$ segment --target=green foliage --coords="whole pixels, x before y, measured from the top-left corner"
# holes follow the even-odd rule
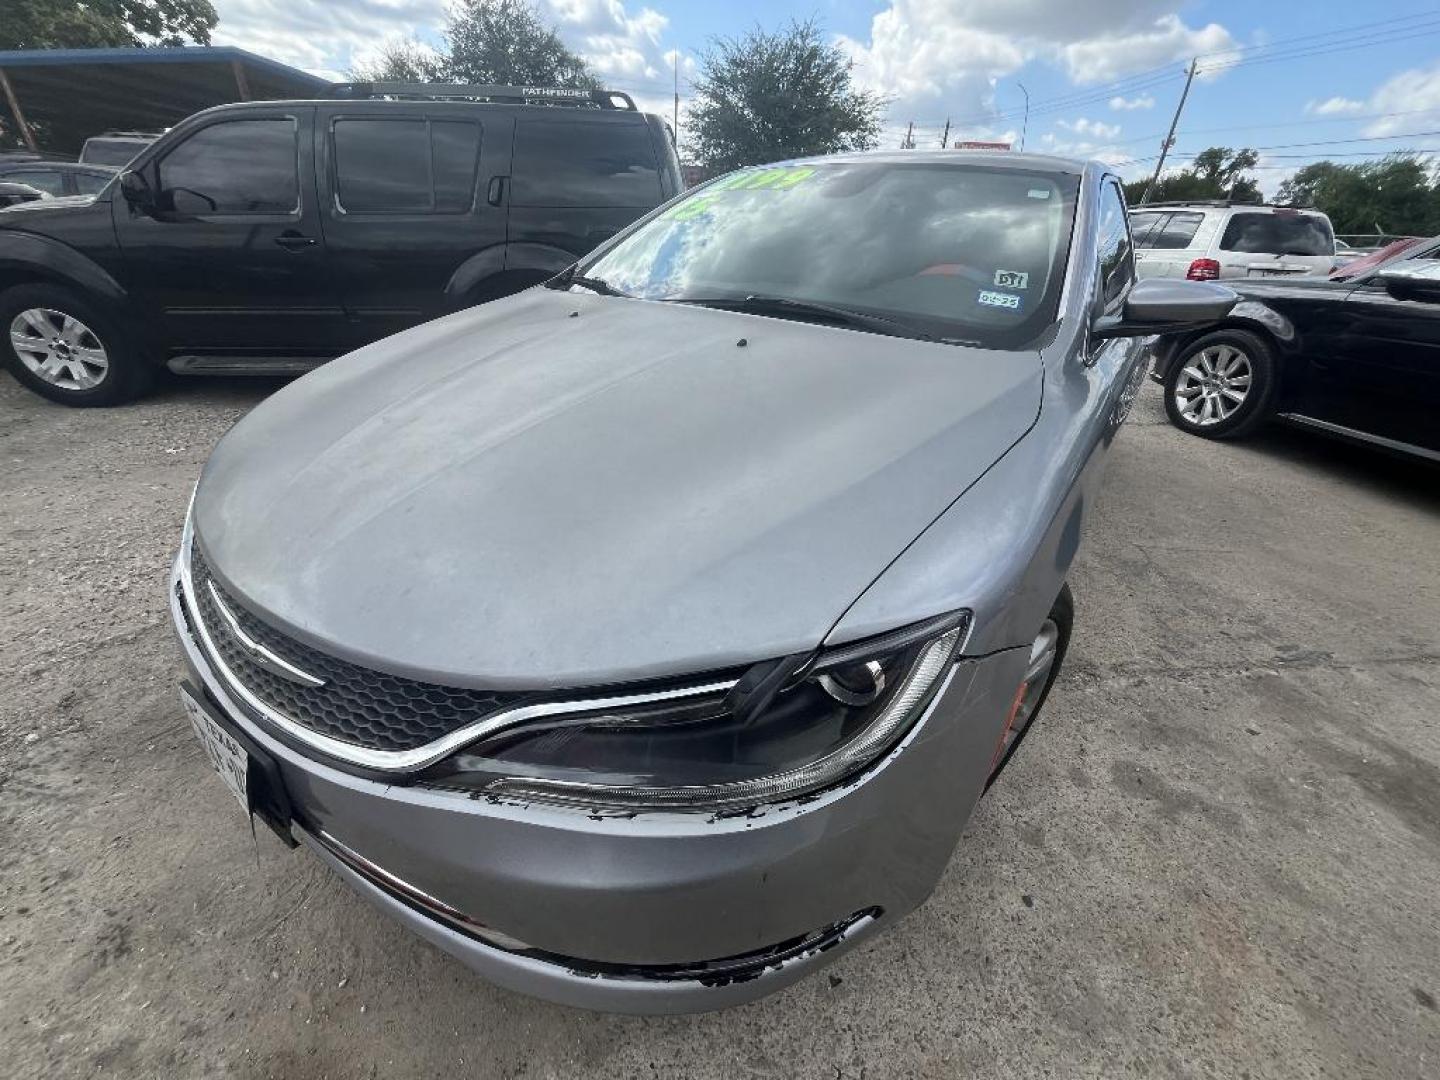
[[[443,50],[433,53],[418,43],[402,41],[386,44],[378,63],[353,70],[350,77],[358,81],[428,81],[579,88],[599,87],[584,60],[567,48],[554,29],[543,22],[536,9],[525,0],[460,0],[449,12]]]
[[[0,18],[0,49],[135,47],[153,45],[210,44],[210,32],[219,18],[210,0],[4,0],[4,14]]]
[[[1435,235],[1440,232],[1440,173],[1430,169],[1412,153],[1399,153],[1374,161],[1349,165],[1323,161],[1305,166],[1279,188],[1278,201],[1314,207],[1328,214],[1337,234]]]
[[[757,28],[738,38],[719,38],[704,56],[702,73],[695,83],[695,99],[689,111],[687,150],[700,165],[718,171],[792,157],[874,147],[879,137],[884,98],[853,88],[850,61],[843,51],[826,43],[814,21],[796,22],[772,34]]]
[[[1252,168],[1258,163],[1258,154],[1252,149],[1233,150],[1227,147],[1212,147],[1196,155],[1189,167],[1161,178],[1151,196],[1151,202],[1220,199],[1230,198],[1237,201],[1259,203],[1264,200],[1254,176],[1245,176],[1245,170]],[[1131,207],[1138,206],[1149,183],[1147,179],[1125,184],[1126,199]]]

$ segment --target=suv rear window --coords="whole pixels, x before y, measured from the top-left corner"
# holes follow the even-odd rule
[[[1334,243],[1332,231],[1326,219],[1314,215],[1296,214],[1236,213],[1227,224],[1219,245],[1222,250],[1246,253],[1287,254],[1302,256],[1317,256],[1334,255]]]
[[[336,195],[339,206],[346,212],[439,213],[463,213],[472,208],[480,139],[480,125],[467,121],[435,121],[424,119],[339,119],[334,120],[332,136],[336,163]]]
[[[513,205],[541,207],[653,207],[663,199],[657,161],[649,130],[644,124],[559,121],[549,122],[519,122],[516,127],[511,201]]]

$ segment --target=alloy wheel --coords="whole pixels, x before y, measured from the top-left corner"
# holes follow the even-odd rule
[[[105,347],[96,333],[74,316],[49,308],[31,308],[22,311],[13,319],[10,328],[10,342],[20,360],[30,372],[47,382],[65,390],[80,391],[93,389],[104,380],[109,369],[109,358]]]
[[[1188,423],[1198,427],[1206,427],[1230,419],[1247,399],[1252,383],[1252,367],[1249,357],[1240,349],[1232,345],[1216,344],[1202,349],[1191,357],[1180,373],[1173,392],[1175,404],[1181,417]]]

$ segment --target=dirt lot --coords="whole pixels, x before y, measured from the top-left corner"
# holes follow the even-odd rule
[[[178,710],[163,580],[192,483],[213,442],[275,384],[192,382],[120,411],[76,412],[43,403],[0,375],[0,976],[0,1075],[7,1077],[654,1077],[1436,1077],[1440,1066],[1440,475],[1290,432],[1239,445],[1207,445],[1168,428],[1151,388],[1116,448],[1104,501],[1074,582],[1079,606],[1076,645],[1043,724],[975,816],[935,898],[900,927],[790,992],[729,1013],[649,1021],[572,1012],[498,991],[373,913],[313,859],[261,836],[258,858],[230,797],[205,764]]]

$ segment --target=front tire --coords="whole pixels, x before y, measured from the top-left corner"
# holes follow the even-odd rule
[[[986,785],[986,791],[992,785],[1012,758],[1037,717],[1061,670],[1073,629],[1074,608],[1073,595],[1067,583],[1062,589],[1031,645],[1025,678],[995,752],[995,757]]]
[[[49,400],[76,407],[109,406],[129,400],[146,390],[155,376],[111,314],[86,295],[66,287],[47,284],[28,284],[12,287],[0,295],[0,361],[25,386]]]
[[[1174,426],[1188,433],[1211,439],[1237,438],[1251,432],[1268,418],[1277,381],[1277,366],[1272,347],[1261,336],[1244,330],[1222,329],[1201,336],[1181,349],[1164,380],[1164,402],[1167,415]]]

